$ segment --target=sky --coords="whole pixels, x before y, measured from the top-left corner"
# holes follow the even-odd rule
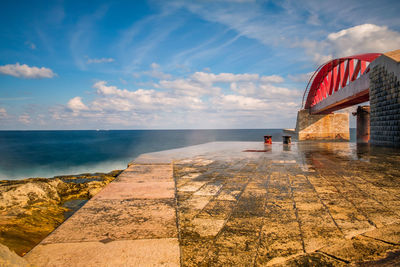
[[[400,0],[328,1],[258,1],[246,0],[182,1],[178,0],[162,1],[37,1],[1,0],[0,7],[0,130],[127,129],[224,129],[247,128],[293,128],[308,79],[320,64],[334,58],[369,52],[386,52],[400,48]]]

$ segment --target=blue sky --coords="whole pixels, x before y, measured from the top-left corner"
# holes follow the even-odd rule
[[[1,1],[0,19],[0,129],[166,129],[229,128],[276,128],[293,127],[308,78],[318,65],[332,58],[366,52],[384,52],[400,48],[400,1],[271,1],[232,0],[200,1]]]

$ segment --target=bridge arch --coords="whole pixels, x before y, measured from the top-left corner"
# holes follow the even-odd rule
[[[302,108],[309,109],[335,93],[357,79],[362,75],[369,72],[368,64],[383,54],[379,53],[368,53],[366,54],[360,54],[331,60],[320,66],[313,74],[309,81],[303,96]],[[365,95],[358,99],[359,103],[368,101],[368,95]]]

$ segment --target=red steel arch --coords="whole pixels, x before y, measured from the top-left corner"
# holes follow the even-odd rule
[[[345,57],[332,60],[322,65],[318,68],[310,79],[303,97],[304,108],[309,109],[318,103],[353,81],[363,74],[369,72],[367,65],[381,55],[381,53],[368,53],[366,54],[362,54]],[[306,101],[304,105],[304,98],[307,93],[308,90],[308,93]]]

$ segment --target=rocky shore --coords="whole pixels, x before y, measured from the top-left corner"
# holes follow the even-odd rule
[[[0,180],[0,243],[6,246],[19,255],[22,256],[30,250],[64,221],[69,216],[74,212],[89,199],[99,192],[105,186],[116,178],[122,171],[116,170],[109,173],[103,173],[85,174],[70,176],[59,176],[52,178],[32,178],[21,180]]]

